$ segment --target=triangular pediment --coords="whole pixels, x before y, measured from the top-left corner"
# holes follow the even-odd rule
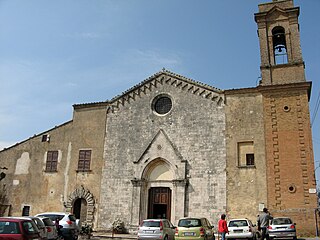
[[[182,162],[183,158],[177,148],[172,142],[167,135],[161,128],[146,147],[141,155],[134,163],[140,163],[147,164],[152,160],[161,158],[162,159],[169,159],[174,162],[175,161]]]
[[[267,12],[267,14],[266,14],[268,19],[272,21],[277,21],[281,20],[286,19],[288,18],[288,14],[286,10],[282,9],[277,6],[274,7]]]
[[[121,106],[129,104],[139,98],[151,91],[155,90],[162,85],[166,84],[180,89],[184,91],[189,94],[193,94],[207,100],[216,102],[219,107],[224,103],[224,96],[223,91],[219,89],[193,80],[174,73],[167,70],[162,70],[147,79],[136,85],[120,95],[110,100],[107,112],[109,113],[115,111],[120,110]]]

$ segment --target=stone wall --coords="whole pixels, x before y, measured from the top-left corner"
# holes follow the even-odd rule
[[[143,212],[140,207],[140,211],[128,211],[126,206],[132,207],[132,200],[133,188],[131,180],[141,178],[146,165],[156,157],[165,159],[172,168],[176,180],[185,178],[185,161],[187,161],[187,178],[189,182],[186,199],[186,214],[192,216],[205,216],[215,224],[217,222],[219,213],[223,212],[226,206],[225,197],[225,167],[226,163],[225,140],[225,119],[223,103],[223,95],[189,82],[163,74],[144,85],[134,89],[135,93],[129,93],[134,97],[107,115],[107,121],[105,147],[105,168],[103,172],[101,190],[100,219],[100,228],[108,228],[116,218],[121,217],[127,225],[138,225],[140,222],[131,222],[132,219],[140,219],[136,216],[130,216],[130,212]],[[171,97],[173,104],[172,110],[162,117],[152,111],[152,101],[160,94],[165,94]],[[172,203],[177,203],[171,208],[176,210],[177,214],[172,210],[172,222],[176,224],[183,211],[177,210],[185,204],[180,199],[172,199]],[[165,147],[163,151],[151,150],[156,143]],[[140,194],[140,203],[147,202],[147,192]],[[157,140],[156,137],[160,130],[162,134],[164,140]],[[151,159],[145,157],[146,150]],[[144,92],[140,89],[148,89]]]
[[[263,115],[263,99],[261,94],[255,89],[245,89],[243,90],[234,90],[226,91],[226,131],[227,153],[227,207],[226,211],[228,218],[249,218],[252,222],[256,223],[257,214],[259,214],[259,204],[263,204],[267,205],[266,165],[265,158],[264,120]],[[239,152],[238,145],[247,142],[253,143],[254,155],[254,165],[246,166],[240,164],[238,152]]]

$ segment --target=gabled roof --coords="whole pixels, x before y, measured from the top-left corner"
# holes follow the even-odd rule
[[[108,112],[112,112],[116,109],[125,104],[135,100],[137,96],[141,96],[141,94],[146,94],[146,92],[151,90],[159,85],[168,84],[192,93],[199,95],[216,102],[220,105],[224,100],[223,94],[223,90],[213,87],[183,76],[164,69],[161,70],[138,84],[127,90],[121,94],[116,96],[110,100],[102,102],[79,104],[74,105],[74,108],[90,107],[97,106],[106,106],[108,111]]]

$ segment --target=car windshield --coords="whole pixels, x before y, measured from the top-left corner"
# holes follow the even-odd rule
[[[230,221],[228,227],[241,227],[248,226],[248,224],[246,220],[233,220],[235,221]]]
[[[57,218],[59,221],[64,217],[64,215],[52,214],[42,214],[38,216],[40,216],[47,217],[51,219],[51,220],[55,222]]]
[[[183,219],[179,220],[178,226],[181,227],[197,227],[201,226],[201,222],[200,219]]]
[[[273,219],[271,224],[274,225],[281,225],[292,224],[292,223],[291,219],[287,218],[276,218],[274,219]]]
[[[160,221],[143,221],[142,226],[145,227],[160,227]]]
[[[38,233],[38,230],[34,223],[35,222],[28,221],[24,221],[22,225],[23,225],[23,227],[27,233],[27,234],[31,234]]]
[[[75,222],[76,221],[76,217],[74,215],[70,215],[68,216],[70,220],[70,221],[74,221]]]
[[[44,218],[42,219],[45,225],[48,226],[54,226],[54,225],[53,221],[49,218]]]
[[[3,234],[18,234],[20,233],[19,224],[18,222],[11,222],[5,221],[1,221],[0,224],[0,235]]]

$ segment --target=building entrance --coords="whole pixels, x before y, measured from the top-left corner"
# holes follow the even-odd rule
[[[82,198],[79,198],[75,200],[73,210],[73,214],[75,215],[76,219],[80,219],[81,223],[82,222],[86,221],[87,215],[87,204],[86,200]]]
[[[170,221],[171,215],[171,189],[167,187],[153,187],[149,189],[148,202],[148,218],[162,218],[169,219]]]

